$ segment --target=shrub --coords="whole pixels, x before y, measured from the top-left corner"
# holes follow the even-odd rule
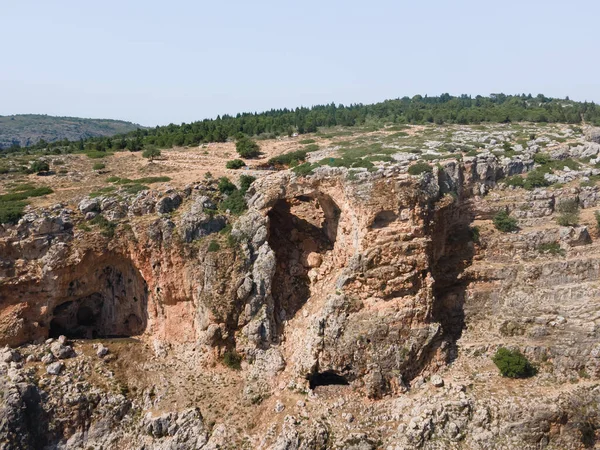
[[[568,199],[560,202],[557,206],[557,210],[560,214],[557,218],[557,223],[562,226],[576,226],[579,222],[579,206],[576,200],[572,199]]]
[[[502,376],[510,378],[525,378],[530,377],[536,374],[536,370],[527,359],[524,355],[521,354],[518,350],[512,351],[504,347],[500,347],[497,351],[492,360],[499,370]]]
[[[549,181],[545,179],[543,171],[539,170],[532,170],[528,175],[524,183],[524,187],[529,190],[539,187],[546,187],[550,185]]]
[[[312,174],[314,169],[320,166],[318,165],[320,164],[312,164],[307,162],[297,166],[292,169],[295,174],[299,176],[306,176]]]
[[[258,156],[260,152],[260,148],[258,144],[254,141],[245,135],[238,136],[236,143],[236,149],[239,155],[244,158],[252,158]]]
[[[24,209],[27,204],[28,203],[20,201],[14,202],[4,202],[0,201],[0,224],[16,224],[23,215]]]
[[[550,163],[551,161],[551,156],[545,153],[538,153],[534,155],[534,162],[541,165],[545,165]]]
[[[522,177],[518,175],[513,175],[515,176],[508,177],[504,179],[504,183],[508,186],[520,187],[524,187],[525,185],[525,179]]]
[[[30,168],[31,172],[41,174],[39,173],[48,172],[50,169],[49,165],[47,162],[39,160],[35,160],[31,165]]]
[[[239,179],[240,187],[240,191],[245,195],[250,186],[256,179],[255,177],[248,175],[241,175]]]
[[[480,228],[477,226],[472,226],[474,227],[470,227],[471,240],[475,243],[478,244],[480,243]]]
[[[428,164],[423,162],[419,162],[409,167],[408,172],[411,175],[419,175],[424,173],[428,173],[432,172],[432,167]]]
[[[228,367],[235,370],[241,370],[241,363],[242,359],[241,355],[236,352],[235,350],[231,350],[224,353],[223,358],[223,363]]]
[[[230,194],[238,189],[237,188],[227,177],[222,177],[219,179],[218,186],[218,190],[222,193],[226,194]]]
[[[594,215],[596,222],[596,226],[599,231],[600,229],[600,212],[596,211]]]
[[[161,156],[161,152],[158,148],[154,147],[150,147],[143,151],[142,156],[152,161],[156,158],[157,158]]]
[[[239,169],[245,166],[246,164],[240,159],[233,159],[235,160],[231,160],[226,163],[226,168],[229,169]]]
[[[314,139],[303,139],[305,140],[300,140],[299,143],[304,145],[305,144],[312,144],[316,142]]]
[[[101,230],[101,234],[105,236],[110,238],[114,236],[115,231],[117,224],[110,221],[101,215],[97,215],[97,216],[93,218],[90,222],[90,224],[98,226]]]
[[[289,165],[293,162],[300,163],[298,162],[303,162],[306,160],[307,152],[306,150],[299,150],[287,153],[273,157],[268,160],[268,164],[273,165]]]
[[[220,209],[225,210],[229,210],[232,214],[239,215],[247,209],[247,205],[242,191],[237,189],[229,194],[227,198],[220,203]]]
[[[101,163],[95,163],[92,168],[94,170],[101,170],[106,168],[105,164]]]
[[[537,250],[541,253],[545,253],[553,255],[559,255],[564,256],[565,252],[560,246],[560,244],[556,241],[553,242],[541,244],[537,247]]]
[[[494,226],[500,231],[505,232],[511,232],[517,230],[518,228],[516,219],[510,216],[506,210],[502,210],[497,212],[493,219]]]
[[[113,153],[101,151],[97,151],[93,150],[95,151],[90,151],[86,152],[86,154],[89,158],[94,159],[100,159],[108,156],[112,156],[114,154]]]
[[[218,242],[214,240],[212,240],[209,244],[208,248],[208,252],[216,252],[220,250],[220,246]]]

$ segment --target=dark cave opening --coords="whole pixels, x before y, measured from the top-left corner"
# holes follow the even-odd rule
[[[324,386],[341,385],[345,386],[349,385],[348,380],[334,371],[327,371],[323,372],[317,372],[312,374],[307,377],[309,384],[310,389],[314,389],[319,386]]]
[[[272,286],[272,293],[274,300],[274,317],[277,334],[281,334],[283,322],[291,319],[310,297],[310,285],[309,270],[320,267],[325,253],[333,249],[337,235],[340,211],[334,201],[327,195],[317,195],[313,196],[301,196],[291,199],[280,199],[269,212],[270,225],[268,241],[276,256],[277,264]]]
[[[62,335],[75,339],[110,338],[117,337],[128,337],[143,334],[147,324],[147,305],[148,291],[146,283],[137,269],[129,261],[117,261],[117,265],[102,265],[84,276],[71,282],[65,296],[61,300],[54,308],[49,326],[49,337],[55,338]]]

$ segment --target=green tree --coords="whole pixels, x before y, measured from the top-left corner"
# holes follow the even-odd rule
[[[235,160],[231,160],[226,163],[226,168],[229,169],[239,169],[245,166],[246,164],[240,159],[233,159]]]
[[[536,374],[536,370],[527,359],[526,357],[517,350],[512,351],[504,347],[500,347],[497,351],[492,360],[499,370],[502,376],[510,378],[525,378],[530,377]]]
[[[36,160],[31,164],[30,168],[31,172],[39,174],[47,172],[50,170],[49,164],[47,162],[40,160]]]
[[[160,157],[161,156],[161,152],[158,148],[152,147],[143,151],[142,156],[152,161],[156,158]]]
[[[258,144],[254,141],[245,135],[240,135],[236,141],[236,149],[239,155],[243,158],[250,158],[257,157],[260,153],[260,148]]]

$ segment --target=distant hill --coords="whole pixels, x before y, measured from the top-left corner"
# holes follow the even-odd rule
[[[7,148],[16,143],[23,147],[35,144],[42,139],[48,142],[53,142],[66,139],[74,141],[91,137],[109,136],[130,132],[142,127],[140,125],[125,121],[104,119],[89,119],[70,117],[58,117],[43,115],[26,114],[24,115],[0,116],[0,149]]]

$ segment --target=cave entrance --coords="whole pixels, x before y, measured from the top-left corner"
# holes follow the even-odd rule
[[[73,339],[81,339],[127,337],[143,334],[147,324],[147,302],[148,292],[146,283],[139,272],[131,263],[124,261],[117,261],[117,266],[102,265],[89,272],[81,278],[71,281],[67,293],[54,308],[49,326],[49,337],[56,337],[63,335]]]
[[[344,385],[345,386],[349,385],[348,380],[334,371],[327,371],[321,372],[314,373],[308,376],[309,386],[311,390],[314,390],[316,387],[321,386]]]
[[[300,196],[290,199],[280,199],[269,212],[270,223],[268,243],[275,253],[277,264],[272,286],[275,325],[278,336],[282,330],[282,325],[286,320],[290,320],[311,296],[311,283],[308,271],[320,267],[327,252],[333,250],[337,235],[340,211],[334,201],[328,196],[321,194],[312,196]]]

